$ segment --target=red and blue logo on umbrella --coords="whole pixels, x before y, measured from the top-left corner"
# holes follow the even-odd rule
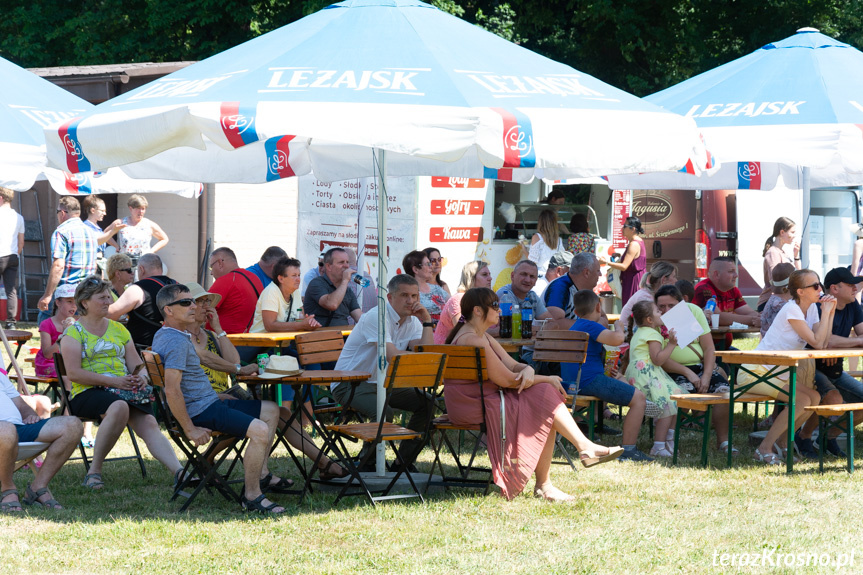
[[[738,162],[737,175],[738,173],[738,189],[745,189],[756,190],[761,189],[761,166],[760,162]]]
[[[76,118],[63,123],[58,130],[59,136],[64,145],[67,166],[70,172],[90,172],[90,163],[84,154],[77,136],[77,128],[82,118]]]
[[[220,125],[229,143],[236,149],[259,140],[255,127],[255,111],[254,107],[244,106],[241,108],[239,102],[222,102],[220,109]]]

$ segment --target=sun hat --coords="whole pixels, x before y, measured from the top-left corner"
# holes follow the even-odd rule
[[[211,306],[215,307],[221,301],[222,297],[220,294],[211,293],[206,291],[201,285],[195,282],[189,282],[184,284],[189,290],[191,298],[197,300],[197,299],[205,296],[209,296]]]
[[[295,376],[301,374],[304,370],[299,368],[297,358],[290,356],[286,356],[270,355],[268,359],[267,365],[263,373],[257,377],[267,379],[278,379],[290,376]]]

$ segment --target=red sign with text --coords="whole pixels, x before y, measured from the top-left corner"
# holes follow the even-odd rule
[[[431,188],[459,188],[463,189],[472,188],[485,188],[486,184],[484,179],[463,178],[455,177],[431,177]]]
[[[614,190],[612,194],[612,225],[613,229],[612,234],[612,250],[622,252],[626,247],[628,242],[622,234],[622,227],[625,221],[631,215],[632,193],[630,190]]]
[[[429,238],[432,243],[439,242],[477,242],[482,241],[483,235],[483,227],[448,227],[434,227],[430,228]]]
[[[482,215],[484,211],[484,206],[485,202],[481,200],[459,200],[453,199],[441,200],[431,200],[430,211],[431,215]]]

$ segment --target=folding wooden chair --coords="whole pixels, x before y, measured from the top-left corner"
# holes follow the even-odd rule
[[[13,471],[17,471],[26,465],[30,464],[33,460],[49,448],[51,444],[44,442],[18,442],[18,452]],[[34,476],[39,472],[34,464],[31,469]]]
[[[471,425],[460,425],[452,423],[446,415],[436,418],[432,422],[432,427],[429,442],[434,451],[434,460],[431,467],[427,489],[432,485],[442,485],[448,489],[452,487],[483,488],[486,495],[491,487],[492,474],[490,468],[475,466],[474,461],[482,443],[482,438],[486,436],[486,413],[484,401],[481,401],[482,423]],[[421,352],[440,353],[447,355],[447,362],[444,374],[444,387],[451,385],[480,385],[480,398],[483,398],[483,382],[488,379],[485,351],[483,347],[451,345],[427,345],[416,348]],[[441,449],[446,446],[457,467],[458,475],[448,476],[441,459]],[[466,463],[462,463],[461,438],[466,434],[474,437],[474,446]],[[448,433],[456,430],[459,436],[458,449],[453,443]],[[485,479],[470,478],[469,475],[474,472],[485,474]],[[441,481],[432,480],[436,468],[440,469]]]
[[[544,330],[536,334],[534,349],[534,360],[555,363],[571,363],[579,366],[576,382],[576,389],[579,385],[583,366],[586,360],[586,355],[589,336],[583,332],[564,330]],[[593,396],[579,395],[568,395],[566,401],[571,408],[573,417],[581,416],[588,422],[588,439],[594,440],[594,426],[597,410],[597,406],[601,404],[601,399]],[[565,447],[562,436],[558,434],[556,438],[556,448],[560,450],[569,465],[575,471],[576,467],[572,458]]]
[[[55,353],[54,358],[55,370],[57,374],[58,383],[55,388],[59,390],[61,397],[61,413],[68,409],[69,414],[77,417],[84,422],[90,421],[96,423],[100,423],[100,420],[84,418],[79,416],[72,410],[70,402],[69,391],[62,382],[69,381],[65,367],[64,361],[60,353]],[[128,460],[134,459],[138,461],[142,473],[142,477],[146,477],[146,467],[139,448],[135,434],[131,426],[127,425],[127,430],[130,436],[131,442],[135,452],[135,456],[126,456],[105,458],[105,462]],[[78,448],[85,467],[85,476],[89,471],[90,465],[90,461],[83,445],[79,442]]]
[[[350,477],[336,498],[336,503],[346,496],[353,495],[366,495],[374,506],[377,501],[418,497],[422,502],[424,500],[410,472],[406,472],[407,464],[400,454],[395,442],[407,440],[427,440],[430,432],[430,422],[422,432],[413,430],[387,422],[383,416],[379,423],[363,423],[327,425],[326,429],[334,436],[333,446],[340,460],[348,467]],[[434,394],[442,379],[447,357],[442,354],[423,353],[399,354],[389,363],[386,376],[386,398],[384,408],[384,414],[389,406],[392,390],[412,388],[421,396],[428,387]],[[376,446],[381,443],[390,445],[396,456],[396,461],[401,462],[394,476],[387,486],[382,489],[372,492],[359,471],[376,454]],[[348,455],[345,439],[353,441],[358,440],[368,444],[364,455],[359,463],[355,464]],[[409,494],[389,494],[403,473],[407,478],[414,492]],[[349,490],[358,483],[359,489]]]
[[[344,338],[340,331],[326,330],[299,334],[294,339],[298,355],[298,362],[301,367],[312,365],[337,361],[344,346]],[[361,423],[365,421],[363,416],[349,405],[340,405],[330,396],[332,403],[325,405],[314,405],[314,415],[332,414],[335,423],[340,424],[348,423],[353,419]],[[353,384],[348,402],[352,399],[357,384]]]
[[[217,449],[226,436],[213,432],[211,441],[206,447],[197,445],[187,438],[182,428],[173,417],[165,393],[164,367],[158,354],[152,351],[144,350],[142,354],[154,391],[160,417],[170,437],[186,457],[187,461],[181,474],[182,479],[175,485],[171,501],[182,495],[187,498],[179,511],[184,512],[201,491],[206,488],[209,493],[211,486],[228,500],[241,503],[241,494],[236,492],[228,479],[229,471],[227,475],[220,474],[219,469],[233,449],[224,449],[218,454]],[[197,485],[190,494],[183,490],[197,480]],[[234,446],[240,440],[235,438]],[[239,449],[246,443],[243,441]]]

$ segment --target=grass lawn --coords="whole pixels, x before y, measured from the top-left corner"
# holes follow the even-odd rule
[[[372,506],[355,498],[333,508],[334,495],[317,493],[300,502],[295,496],[273,496],[290,511],[276,520],[248,517],[219,496],[201,495],[184,515],[176,512],[181,503],[169,502],[171,474],[148,456],[146,480],[132,461],[104,464],[105,489],[95,494],[80,486],[84,471],[81,462],[69,462],[52,482],[53,493],[69,510],[58,512],[31,510],[20,516],[0,515],[1,573],[339,573],[653,573],[822,572],[837,570],[823,566],[781,567],[783,553],[837,554],[857,549],[853,563],[840,571],[863,573],[863,551],[858,548],[863,474],[848,475],[834,459],[825,474],[818,474],[817,463],[798,463],[792,475],[754,463],[747,436],[752,426],[751,412],[736,419],[735,444],[742,450],[734,469],[726,470],[711,438],[710,468],[698,468],[699,442],[693,431],[682,436],[682,465],[613,463],[575,472],[562,464],[551,470],[555,485],[579,498],[575,504],[550,504],[532,497],[532,486],[509,503],[495,493],[485,496],[466,492],[432,493],[425,504],[396,502]],[[765,555],[768,567],[731,567],[725,553]],[[271,466],[276,473],[297,477],[289,457],[280,450]],[[32,475],[22,470],[14,477],[21,493]],[[115,451],[132,453],[125,433]],[[639,446],[646,451],[650,445],[645,426]],[[425,452],[418,466],[427,470],[431,457]],[[779,557],[780,567],[768,566]]]

